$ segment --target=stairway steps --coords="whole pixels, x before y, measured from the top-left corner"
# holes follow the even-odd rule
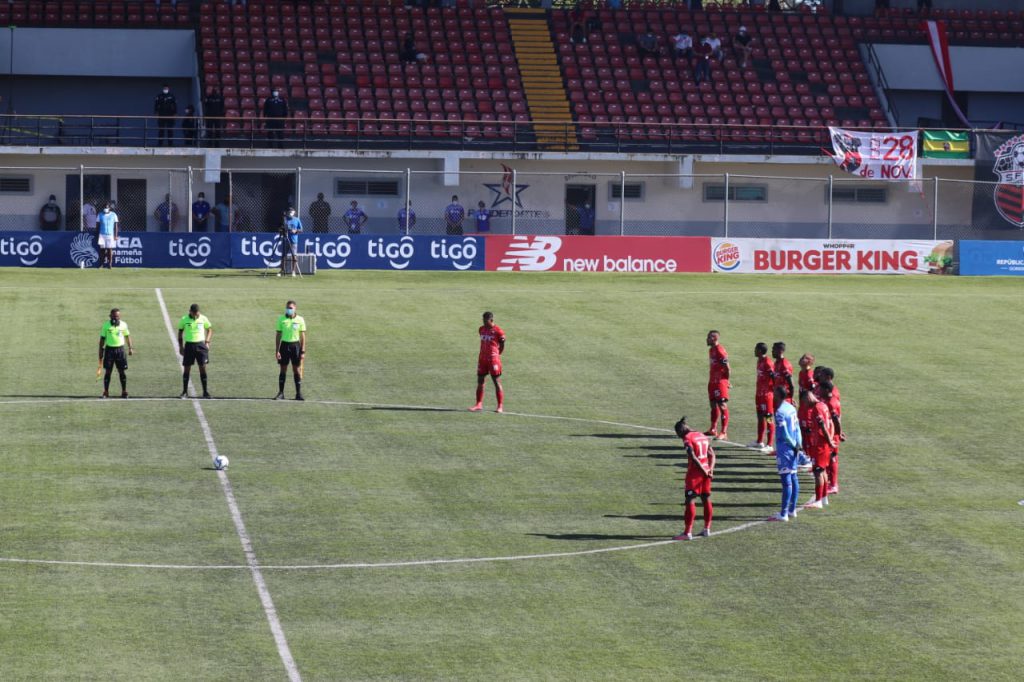
[[[546,11],[528,8],[506,8],[511,36],[520,72],[523,89],[537,144],[543,149],[554,151],[574,151],[579,149],[575,129],[566,125],[572,123],[571,108],[566,95],[560,67],[550,33]]]

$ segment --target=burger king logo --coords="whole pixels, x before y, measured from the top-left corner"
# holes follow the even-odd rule
[[[739,267],[741,260],[741,252],[738,244],[729,242],[719,242],[712,253],[714,267],[723,271],[732,271]]]

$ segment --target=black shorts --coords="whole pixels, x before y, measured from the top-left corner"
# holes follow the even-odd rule
[[[191,366],[197,363],[202,366],[208,364],[209,360],[209,353],[208,346],[203,342],[197,342],[193,343],[184,343],[183,366]]]
[[[124,346],[118,347],[104,347],[103,364],[104,369],[109,370],[116,366],[120,370],[126,370],[128,365],[126,352]]]
[[[297,368],[301,361],[300,343],[296,342],[281,342],[279,349],[280,357],[279,364],[284,367],[291,363]]]

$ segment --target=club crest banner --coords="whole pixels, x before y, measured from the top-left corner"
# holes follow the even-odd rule
[[[860,131],[829,127],[833,150],[833,158],[839,168],[850,174],[868,179],[897,181],[917,180],[917,131],[876,132]]]

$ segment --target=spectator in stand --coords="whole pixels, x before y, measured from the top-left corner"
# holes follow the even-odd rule
[[[579,220],[578,226],[579,230],[579,234],[586,235],[595,235],[595,212],[589,201],[583,204],[578,210]]]
[[[413,63],[417,61],[418,50],[417,52],[414,36],[411,32],[407,32],[403,40],[402,48],[400,54],[400,59],[405,62]]]
[[[312,220],[312,228],[314,233],[327,233],[329,230],[329,220],[332,210],[330,205],[324,198],[323,192],[317,194],[317,199],[309,205],[309,214]]]
[[[171,199],[171,195],[166,193],[164,201],[157,206],[153,214],[158,222],[161,232],[174,231],[177,224],[178,216],[178,208]]]
[[[768,11],[777,12],[782,12],[779,0],[769,0],[767,7]]]
[[[923,11],[932,9],[932,0],[917,0],[917,7],[919,13]]]
[[[40,228],[44,230],[59,230],[62,226],[62,212],[54,194],[50,194],[48,200],[41,208],[39,215]]]
[[[192,205],[192,225],[193,231],[208,231],[208,222],[211,212],[211,205],[206,201],[204,192],[200,192],[197,199]]]
[[[754,38],[749,33],[746,26],[740,26],[736,35],[733,40],[739,67],[745,69],[749,62],[752,54]]]
[[[209,87],[203,103],[206,131],[207,129],[207,139],[210,144],[214,146],[219,146],[224,126],[225,104],[224,99],[219,88]]]
[[[486,207],[485,201],[479,201],[476,210],[472,212],[472,216],[475,220],[476,224],[476,231],[480,233],[489,233],[491,228],[490,221],[492,214]]]
[[[416,213],[411,209],[412,202],[410,201],[408,205],[408,210],[404,205],[399,211],[397,217],[399,231],[407,235],[416,224]]]
[[[198,119],[194,107],[188,104],[185,109],[181,124],[184,141],[186,147],[193,147],[197,146],[198,132]]]
[[[230,208],[227,198],[222,198],[214,207],[213,212],[215,223],[215,228],[217,232],[230,232]]]
[[[642,59],[649,56],[657,58],[658,54],[658,37],[649,29],[646,33],[638,37],[636,41],[640,57]]]
[[[672,37],[674,48],[674,57],[677,62],[681,58],[686,59],[688,63],[692,59],[693,53],[693,41],[691,36],[684,30],[680,30],[678,34]]]
[[[369,219],[366,213],[358,206],[358,201],[352,200],[350,206],[343,216],[343,220],[347,228],[349,234],[360,234],[363,228]]]
[[[702,0],[690,0],[689,5],[691,12],[703,11],[703,4]]]
[[[173,133],[175,122],[175,117],[178,113],[175,95],[171,92],[168,84],[164,84],[161,93],[157,95],[154,101],[154,113],[158,118],[158,138],[159,146],[163,146],[166,140],[166,146],[173,146]]]
[[[607,0],[607,5],[608,9],[613,10],[620,10],[622,7],[622,0]]]
[[[264,126],[268,136],[268,140],[272,143],[276,140],[277,148],[283,148],[283,134],[285,122],[289,114],[289,108],[287,103],[280,95],[280,91],[275,87],[270,97],[265,100],[263,108]]]
[[[463,235],[463,230],[462,224],[466,214],[464,207],[459,204],[457,195],[453,195],[451,202],[444,210],[444,216],[446,231],[446,235]]]
[[[95,230],[97,226],[98,214],[95,203],[95,200],[87,200],[81,209],[82,223],[82,229],[89,231]]]
[[[570,42],[574,44],[587,44],[586,30],[584,24],[584,15],[582,10],[577,4],[569,14],[570,24],[569,32],[570,36]]]
[[[699,84],[705,80],[710,82],[711,78],[711,60],[713,53],[713,49],[708,43],[704,36],[694,48],[695,61],[694,78],[695,82]]]
[[[708,44],[712,49],[712,55],[714,59],[720,62],[723,61],[724,55],[720,39],[716,37],[714,33],[710,33],[707,37]]]

